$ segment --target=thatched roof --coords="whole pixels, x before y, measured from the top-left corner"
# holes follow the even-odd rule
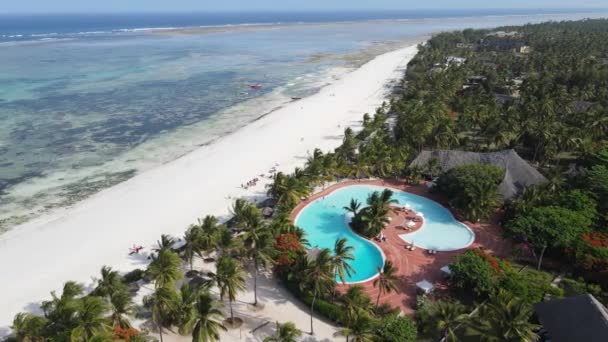
[[[579,341],[592,342],[608,341],[608,310],[590,294],[586,294],[567,298],[542,302],[535,305],[535,311],[536,315],[553,342]]]
[[[514,150],[509,150],[487,153],[482,153],[448,150],[436,150],[432,151],[423,151],[414,159],[410,165],[424,168],[428,166],[430,160],[435,160],[438,167],[442,172],[461,165],[476,164],[490,164],[501,168],[505,170],[505,177],[499,187],[498,191],[504,199],[508,199],[514,196],[520,192],[526,187],[547,182],[547,179],[532,166],[518,155]]]
[[[316,260],[321,252],[321,250],[317,247],[313,247],[312,249],[308,250],[306,256],[308,260],[309,261],[311,262]]]

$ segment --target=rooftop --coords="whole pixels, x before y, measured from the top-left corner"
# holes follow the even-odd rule
[[[428,167],[430,160],[435,160],[438,167],[442,172],[446,171],[457,166],[473,164],[490,164],[501,168],[505,170],[505,176],[499,187],[498,191],[504,199],[508,199],[518,194],[526,187],[539,184],[546,183],[547,179],[531,165],[523,159],[513,150],[506,150],[495,152],[483,153],[449,150],[427,150],[422,152],[411,162],[410,166],[415,166],[423,168]]]
[[[548,334],[549,339],[553,342],[563,342],[578,341],[593,342],[608,341],[608,311],[596,298],[589,294],[547,301],[539,303],[535,305],[535,312],[541,323]]]

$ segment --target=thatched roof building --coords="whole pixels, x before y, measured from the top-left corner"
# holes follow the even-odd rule
[[[537,317],[543,327],[544,333],[544,337],[546,341],[561,342],[578,341],[593,342],[608,341],[608,310],[595,298],[589,294],[547,301],[536,304],[534,310]]]
[[[439,171],[443,172],[460,165],[477,164],[490,164],[501,168],[505,170],[505,177],[499,187],[498,191],[504,199],[509,199],[521,192],[526,187],[546,183],[547,179],[531,165],[523,159],[513,150],[509,150],[487,153],[483,153],[449,150],[438,150],[428,151],[423,151],[411,162],[410,167],[419,167],[423,169],[427,168],[432,164],[436,165]]]

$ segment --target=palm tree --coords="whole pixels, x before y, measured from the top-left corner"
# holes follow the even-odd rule
[[[178,298],[179,300],[176,306],[176,320],[178,323],[180,328],[179,333],[184,335],[191,333],[189,332],[182,331],[182,326],[192,318],[194,307],[199,294],[202,290],[197,287],[190,286],[190,283],[184,282],[180,288]],[[208,291],[209,286],[204,289]]]
[[[343,304],[344,309],[343,322],[346,327],[342,332],[348,341],[350,336],[352,333],[352,329],[348,328],[357,324],[357,320],[360,310],[366,312],[370,312],[373,304],[361,285],[356,285],[348,288],[347,292],[339,299]]]
[[[220,298],[223,300],[227,295],[230,306],[230,322],[234,324],[234,316],[232,304],[236,299],[237,293],[245,288],[245,277],[246,275],[241,265],[234,259],[228,256],[221,256],[216,263],[216,274],[210,273],[213,279],[215,280],[220,291]]]
[[[336,240],[334,247],[333,254],[333,261],[335,269],[335,273],[338,278],[344,283],[346,282],[346,276],[351,276],[351,274],[356,272],[349,262],[354,260],[354,257],[352,253],[355,247],[346,245],[348,239],[344,238]]]
[[[164,250],[170,250],[171,248],[175,243],[175,239],[168,235],[162,233],[161,238],[161,239],[157,241],[157,247],[153,248],[153,251],[157,252],[157,253]]]
[[[277,320],[276,325],[276,330],[274,335],[264,338],[263,342],[296,342],[298,338],[302,335],[302,331],[297,328],[293,322],[287,322],[281,325]]]
[[[172,318],[176,311],[179,300],[177,293],[172,288],[164,287],[157,287],[154,293],[148,296],[144,297],[143,302],[145,306],[151,309],[152,316],[152,320],[159,330],[160,341],[163,342],[163,326],[171,322]]]
[[[479,336],[481,341],[494,341],[517,342],[515,341],[529,342],[536,341],[538,337],[534,331],[538,327],[534,324],[530,323],[530,319],[533,313],[533,308],[522,300],[501,289],[498,294],[492,297],[489,302],[481,306],[479,313],[477,314],[471,327],[475,335]]]
[[[304,197],[308,196],[310,190],[307,184],[300,179],[296,177],[286,175],[279,171],[274,177],[273,182],[267,186],[268,188],[268,195],[278,201],[277,204],[287,206],[294,206]]]
[[[268,232],[268,230],[266,226],[260,224],[261,222],[250,228],[242,235],[247,251],[247,256],[254,262],[254,301],[253,305],[257,306],[258,302],[257,295],[257,280],[258,272],[260,268],[264,270],[268,269],[273,262],[271,254],[274,252],[272,239]]]
[[[101,297],[89,296],[91,297],[85,297],[80,300],[79,307],[74,318],[76,326],[71,332],[71,341],[87,341],[96,334],[107,332],[111,329],[105,315],[108,310],[108,306]]]
[[[396,203],[396,200],[392,199],[393,192],[389,189],[385,189],[381,192],[375,191],[368,196],[367,201],[368,206],[360,210],[359,214],[354,220],[363,224],[367,235],[370,236],[376,235],[390,222],[388,217],[390,210],[390,204]]]
[[[329,249],[322,249],[317,256],[315,260],[309,263],[304,275],[306,282],[301,283],[301,286],[307,286],[312,287],[313,295],[310,311],[310,320],[311,334],[314,335],[313,319],[314,309],[314,305],[316,300],[322,291],[327,289],[330,285],[335,287],[334,268],[333,270],[334,265],[332,259]]]
[[[125,329],[131,328],[131,324],[128,317],[134,314],[134,307],[129,294],[127,291],[118,291],[113,293],[110,297],[111,315],[110,320],[112,327],[119,327]]]
[[[103,266],[101,270],[101,278],[97,280],[97,285],[93,292],[93,294],[98,296],[105,297],[111,296],[114,293],[125,289],[125,286],[119,273],[108,266]]]
[[[198,220],[198,226],[200,230],[200,233],[198,237],[199,256],[207,255],[218,247],[221,241],[223,232],[225,230],[227,230],[225,226],[219,224],[219,220],[214,216],[208,215],[201,219]]]
[[[80,306],[80,297],[83,292],[83,286],[72,281],[69,281],[64,284],[61,296],[57,296],[55,292],[51,292],[52,300],[48,301],[43,301],[41,307],[44,313],[44,316],[49,320],[49,324],[53,331],[71,331],[75,326],[74,319]]]
[[[183,255],[186,261],[190,266],[190,270],[194,269],[193,268],[193,263],[195,255],[201,255],[201,230],[200,226],[195,225],[191,225],[186,231],[184,237],[185,243],[183,247]]]
[[[373,320],[367,312],[361,309],[357,309],[351,316],[349,320],[350,324],[346,327],[340,330],[340,335],[347,337],[347,341],[360,342],[369,342],[373,341],[376,337],[374,330],[375,326]]]
[[[226,329],[221,320],[223,318],[223,314],[220,309],[220,303],[212,298],[208,292],[204,291],[199,293],[198,294],[195,304],[192,309],[192,312],[188,320],[184,322],[180,328],[180,333],[185,334],[192,333],[192,342],[214,342],[220,340],[219,332]]]
[[[345,294],[341,296],[340,301],[344,304],[345,311],[349,311],[353,312],[357,309],[362,309],[369,312],[373,305],[369,297],[361,285],[353,285],[355,286],[350,286]]]
[[[251,226],[249,225],[250,221],[255,220],[255,216],[262,216],[257,207],[251,203],[241,198],[235,200],[230,211],[231,215],[232,213],[231,225],[237,227],[241,229],[246,229]]]
[[[377,269],[378,273],[378,277],[374,280],[373,285],[374,287],[378,287],[378,294],[376,304],[376,310],[378,309],[379,303],[380,298],[382,294],[389,293],[392,291],[397,291],[396,281],[397,283],[398,279],[396,275],[397,270],[394,266],[391,261],[387,261],[382,269],[378,267]]]
[[[348,212],[352,212],[351,213],[356,216],[358,213],[361,206],[361,203],[355,199],[351,199],[349,206],[346,206],[342,208]]]
[[[15,317],[11,326],[14,335],[17,341],[28,342],[43,342],[46,340],[44,333],[45,328],[48,323],[48,320],[42,317],[28,313],[18,313]]]
[[[181,262],[179,256],[171,250],[165,249],[159,251],[157,255],[152,255],[152,260],[147,269],[147,273],[155,282],[155,287],[170,287],[174,282],[182,277],[182,274],[179,269]]]
[[[431,316],[429,322],[429,331],[435,332],[439,332],[446,342],[453,342],[458,341],[457,331],[463,324],[467,322],[468,316],[466,313],[466,308],[461,304],[457,302],[445,301],[438,301],[431,307]]]

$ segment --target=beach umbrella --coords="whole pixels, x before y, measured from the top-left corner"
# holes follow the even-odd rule
[[[421,212],[420,212],[416,213],[417,218],[418,217],[422,217],[420,218],[424,217],[423,213]]]
[[[345,222],[346,224],[350,224],[352,221],[355,215],[351,212],[346,212],[344,216]]]
[[[207,281],[206,279],[200,276],[196,276],[192,278],[189,283],[191,287],[199,287],[205,284]]]
[[[267,218],[271,217],[274,213],[274,209],[273,209],[270,207],[265,207],[262,211],[263,216]]]
[[[415,222],[411,221],[408,221],[406,225],[410,228],[415,226]]]
[[[448,277],[452,275],[452,271],[449,265],[447,265],[440,268],[440,271]]]
[[[411,209],[411,205],[408,203],[406,203],[404,207],[406,208],[404,209],[410,210]]]
[[[306,255],[307,259],[311,262],[316,260],[321,251],[319,248],[315,247],[314,247],[308,251]]]
[[[190,270],[186,272],[185,275],[188,278],[192,278],[196,276],[200,276],[201,273],[197,270]]]

